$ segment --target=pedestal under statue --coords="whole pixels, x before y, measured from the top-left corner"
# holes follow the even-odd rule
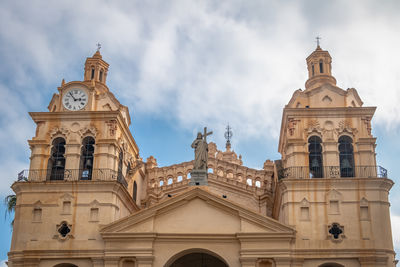
[[[208,177],[208,145],[206,140],[207,136],[212,134],[212,132],[207,132],[207,128],[205,126],[203,135],[200,131],[197,135],[197,137],[192,143],[191,147],[195,149],[194,154],[195,152],[194,166],[191,172],[191,180],[189,185],[208,185],[207,179]]]

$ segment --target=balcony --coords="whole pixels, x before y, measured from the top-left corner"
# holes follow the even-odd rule
[[[30,181],[34,182],[51,181],[91,181],[117,181],[122,184],[126,188],[127,186],[127,182],[122,174],[114,170],[108,169],[96,169],[92,170],[74,169],[55,169],[51,170],[45,169],[41,169],[37,170],[24,170],[18,173],[18,181]]]
[[[290,179],[308,179],[313,178],[317,179],[326,178],[330,179],[331,178],[387,178],[387,170],[380,166],[358,166],[351,168],[342,168],[339,166],[327,166],[316,168],[315,167],[311,168],[308,166],[297,166],[295,167],[290,167],[279,170],[278,175],[279,179],[289,178]]]

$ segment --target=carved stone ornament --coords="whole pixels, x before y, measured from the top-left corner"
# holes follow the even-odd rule
[[[297,124],[297,122],[301,121],[300,120],[292,118],[289,118],[288,121],[288,129],[290,136],[293,136],[294,134],[295,128]]]
[[[309,121],[308,124],[308,128],[318,128],[320,125],[319,121],[315,119],[313,119]]]
[[[79,134],[81,138],[88,134],[94,136],[92,137],[96,137],[98,131],[97,130],[94,126],[87,126],[83,128],[78,131]]]
[[[117,121],[115,120],[110,120],[106,122],[109,130],[109,134],[111,137],[115,136],[117,128]]]
[[[53,139],[54,137],[58,135],[62,135],[66,140],[69,134],[69,130],[65,128],[61,127],[60,128],[58,127],[54,127],[49,133],[50,138]]]
[[[346,120],[343,120],[339,122],[338,126],[337,130],[336,128],[338,134],[345,132],[352,134],[353,136],[359,131],[355,128],[352,128],[351,125],[350,121]]]
[[[372,131],[371,122],[371,117],[367,116],[369,117],[365,117],[361,119],[364,120],[364,124],[365,123],[368,135],[371,135],[371,129]]]

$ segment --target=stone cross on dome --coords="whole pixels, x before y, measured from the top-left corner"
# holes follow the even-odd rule
[[[317,43],[317,47],[320,47],[320,41],[322,38],[318,36],[315,38]]]
[[[101,44],[99,43],[97,43],[96,46],[97,46],[97,50],[95,50],[99,52],[101,48]]]

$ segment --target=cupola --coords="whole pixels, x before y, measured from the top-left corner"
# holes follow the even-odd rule
[[[85,69],[84,80],[87,81],[93,80],[97,82],[102,82],[100,83],[106,84],[106,80],[109,64],[103,60],[99,49],[97,49],[97,50],[93,56],[86,59],[85,65]]]
[[[332,76],[331,71],[331,65],[332,59],[328,51],[322,50],[318,43],[316,50],[311,53],[306,59],[309,76],[309,79],[306,81],[305,86],[306,90],[311,90],[320,86],[326,83],[336,85],[336,79]]]

